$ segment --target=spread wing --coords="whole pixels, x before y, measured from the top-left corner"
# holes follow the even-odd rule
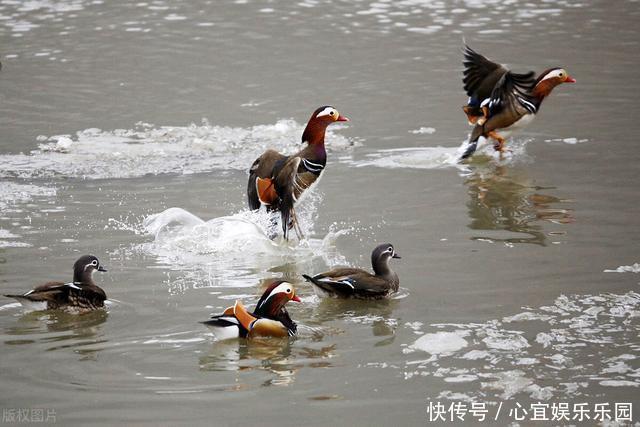
[[[481,101],[489,97],[496,83],[508,69],[501,65],[490,60],[476,52],[468,46],[465,46],[463,63],[464,67],[463,76],[463,80],[464,88],[469,97]]]
[[[528,98],[528,94],[534,83],[533,72],[526,75],[518,74],[507,72],[500,78],[491,94],[488,102],[488,106],[490,111],[490,115],[494,115],[498,113],[509,106],[516,106],[521,105],[526,108],[530,113],[536,113],[536,107]]]
[[[505,104],[505,97],[510,96],[515,89],[525,93],[533,86],[534,80],[534,71],[523,74],[513,73],[502,65],[494,62],[479,54],[468,46],[465,46],[463,63],[464,67],[463,76],[464,89],[471,99],[469,103],[475,103],[479,104],[488,99],[492,100],[495,106]]]

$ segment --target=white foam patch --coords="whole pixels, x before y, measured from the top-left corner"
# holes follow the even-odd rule
[[[633,263],[635,264],[631,265],[620,266],[613,270],[607,269],[604,270],[604,272],[612,272],[623,273],[627,272],[636,273],[640,273],[640,264],[638,263]]]
[[[579,139],[574,137],[570,137],[568,138],[564,138],[546,139],[545,142],[560,142],[571,145],[575,145],[581,143],[587,142],[590,140],[586,139]]]
[[[31,184],[25,184],[3,181],[5,182],[0,182],[0,211],[5,211],[10,210],[17,205],[27,203],[37,198],[55,197],[57,189],[49,187],[44,187]]]
[[[21,236],[14,234],[9,231],[4,229],[0,229],[0,239],[13,238],[17,238],[21,237]]]
[[[47,199],[55,196],[57,192],[55,188],[6,181],[0,183],[0,219],[10,221],[12,227],[18,227],[22,221],[29,223],[30,217],[21,213],[26,208],[21,205],[27,205],[28,209],[33,210],[33,206],[29,204],[40,199]],[[22,236],[5,229],[0,228],[0,248],[12,248],[31,247],[32,245],[28,243],[19,241]],[[40,208],[38,212],[43,212],[58,211],[58,209],[46,209]],[[31,228],[30,224],[22,227],[25,228]]]
[[[415,342],[403,345],[405,354],[412,355],[418,350],[429,352],[430,359],[407,360],[403,372],[405,378],[443,377],[445,382],[469,382],[465,389],[468,395],[487,399],[487,391],[495,391],[495,399],[507,399],[522,393],[540,401],[589,395],[595,396],[602,391],[598,386],[617,387],[637,387],[640,383],[640,357],[635,353],[640,352],[637,336],[640,332],[640,293],[630,292],[623,294],[612,294],[559,296],[552,305],[535,308],[528,307],[521,313],[482,323],[454,324],[438,324],[427,326],[439,330],[425,334]],[[412,334],[416,331],[416,322],[408,322],[404,324]],[[576,375],[580,376],[580,383],[575,383]]]
[[[0,155],[0,161],[3,165],[0,177],[75,177],[91,179],[139,177],[150,174],[189,174],[207,172],[214,170],[246,170],[259,155],[269,148],[288,154],[301,149],[302,145],[300,141],[304,126],[292,120],[281,120],[271,125],[260,125],[247,128],[236,128],[212,125],[204,119],[202,124],[183,127],[164,126],[160,127],[142,123],[134,130],[105,131],[98,129],[88,129],[78,132],[75,136],[63,135],[39,138],[42,142],[37,149],[28,154]],[[329,128],[325,139],[328,152],[350,150],[357,143],[335,133]]]
[[[432,354],[437,355],[453,353],[466,347],[468,343],[463,337],[469,334],[465,331],[457,331],[453,332],[445,332],[429,333],[424,335],[414,342],[410,347],[414,349],[423,351]]]
[[[33,245],[24,242],[14,241],[0,240],[0,248],[19,248],[30,247]]]
[[[410,131],[410,133],[415,134],[432,134],[436,132],[436,129],[432,127],[420,127],[420,128]]]

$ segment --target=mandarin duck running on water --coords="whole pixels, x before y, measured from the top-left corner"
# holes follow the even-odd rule
[[[304,278],[312,284],[318,296],[329,296],[343,298],[374,299],[383,299],[398,291],[399,285],[398,275],[390,268],[389,263],[390,258],[401,258],[395,251],[393,245],[385,243],[377,246],[371,254],[371,261],[374,275],[362,269],[345,267],[331,270],[312,277],[303,274]]]
[[[255,160],[250,168],[247,192],[249,207],[254,210],[259,209],[262,204],[266,205],[268,210],[278,210],[281,214],[284,237],[288,240],[288,233],[290,228],[294,228],[299,238],[302,238],[302,233],[296,217],[294,206],[305,190],[318,182],[326,164],[326,153],[324,144],[325,130],[333,122],[350,121],[347,117],[340,115],[336,109],[330,106],[324,106],[317,109],[310,118],[302,135],[302,143],[306,145],[302,150],[288,157],[273,150],[268,150]]]
[[[475,125],[467,147],[461,159],[469,158],[475,152],[479,137],[491,138],[495,139],[494,150],[503,152],[505,139],[512,132],[529,124],[539,110],[542,102],[557,85],[564,83],[575,83],[574,79],[563,68],[551,68],[544,71],[535,79],[533,71],[525,74],[517,74],[477,53],[469,47],[465,45],[463,78],[464,88],[469,97],[468,105],[463,108],[471,125]]]
[[[276,280],[267,288],[259,300],[253,312],[249,313],[243,305],[237,300],[235,305],[224,310],[223,314],[214,316],[209,321],[201,322],[212,329],[218,340],[222,340],[234,338],[251,338],[259,336],[280,337],[294,336],[297,330],[297,326],[290,317],[284,306],[290,301],[301,302],[291,284],[282,280]]]
[[[105,292],[94,283],[92,276],[95,271],[107,272],[95,256],[86,255],[79,258],[74,265],[73,281],[68,283],[62,282],[48,282],[20,295],[5,295],[6,297],[15,298],[26,308],[33,310],[62,309],[73,312],[84,312],[104,307],[104,302],[107,298]]]

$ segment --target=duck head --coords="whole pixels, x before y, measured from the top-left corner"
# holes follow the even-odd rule
[[[292,284],[283,280],[277,280],[268,286],[259,300],[253,313],[256,314],[267,317],[273,317],[283,310],[285,305],[290,301],[300,302],[299,298],[296,294],[295,290]]]
[[[324,144],[324,137],[326,129],[329,125],[335,122],[345,122],[350,121],[347,117],[343,116],[332,106],[323,106],[315,110],[308,122],[302,136],[302,143],[306,142],[310,144]]]
[[[377,246],[373,251],[371,255],[371,261],[374,272],[378,275],[384,275],[388,274],[391,270],[389,267],[389,259],[394,258],[401,259],[400,255],[396,253],[394,248],[392,244],[388,243],[384,243]]]
[[[74,265],[74,283],[92,283],[92,276],[95,271],[107,272],[106,268],[100,264],[98,258],[92,255],[84,255],[77,260]]]
[[[540,74],[534,85],[533,94],[540,98],[548,96],[555,87],[563,83],[574,83],[577,81],[572,77],[571,77],[565,69],[556,67],[546,70]]]

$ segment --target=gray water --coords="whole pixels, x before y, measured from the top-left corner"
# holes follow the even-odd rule
[[[5,423],[13,410],[42,408],[61,425],[109,424],[322,425],[421,425],[429,423],[428,403],[485,403],[490,412],[483,424],[509,425],[509,408],[534,404],[633,402],[633,420],[638,421],[640,362],[639,226],[637,112],[640,7],[636,1],[534,2],[455,1],[205,2],[1,1],[0,6],[0,284],[2,293],[17,293],[46,280],[70,280],[72,262],[81,254],[94,253],[110,271],[95,278],[111,298],[106,310],[78,317],[55,312],[25,312],[8,298],[0,304],[0,405]],[[460,107],[467,101],[461,87],[461,49],[464,40],[477,50],[520,71],[563,65],[578,83],[557,87],[534,123],[508,143],[513,152],[502,161],[486,151],[467,165],[456,165],[455,153],[470,131]],[[264,236],[265,216],[247,213],[244,192],[249,164],[267,147],[293,153],[311,111],[328,103],[352,119],[347,125],[333,126],[327,136],[328,166],[320,184],[301,209],[307,241],[274,244]],[[200,322],[239,299],[251,305],[270,277],[294,280],[304,303],[288,307],[302,332],[292,341],[218,342]],[[371,248],[383,241],[391,241],[403,258],[393,265],[402,280],[399,295],[385,302],[321,301],[299,276],[343,264],[368,267]],[[492,419],[501,402],[504,406],[498,420]],[[465,423],[480,423],[468,414]]]

